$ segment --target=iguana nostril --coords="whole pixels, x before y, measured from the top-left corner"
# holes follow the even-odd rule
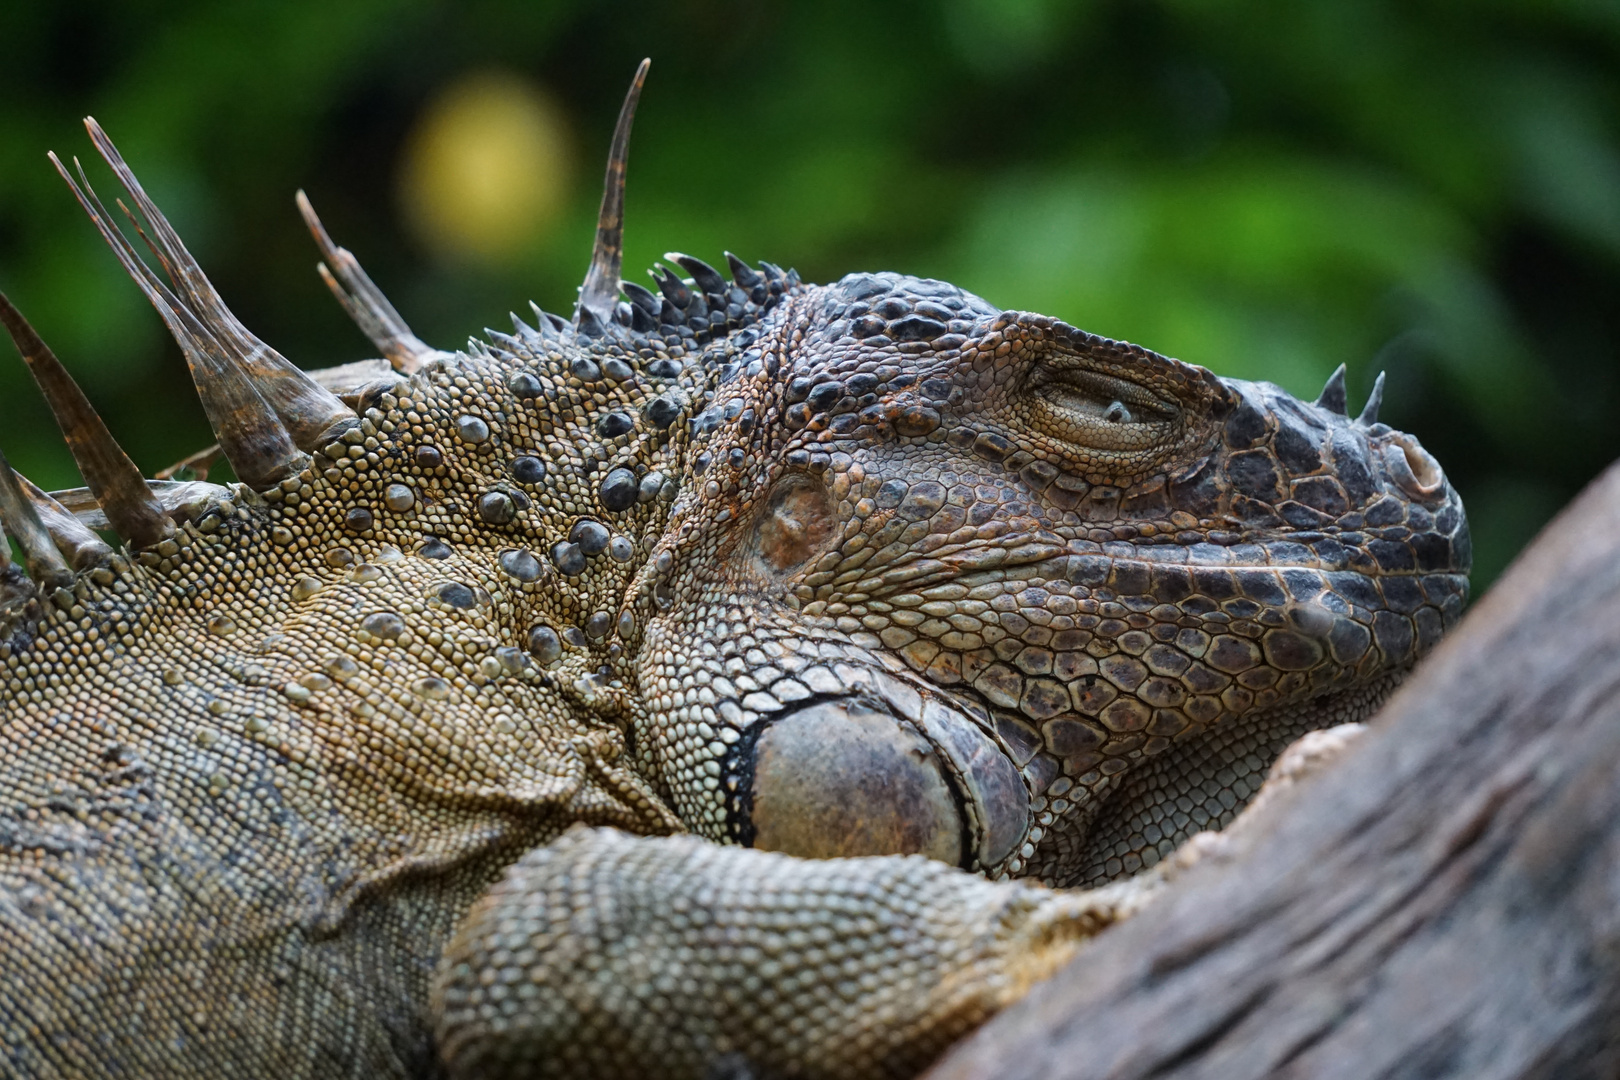
[[[1407,493],[1419,497],[1433,496],[1444,487],[1444,474],[1438,462],[1412,437],[1401,432],[1392,432],[1384,453],[1386,468],[1391,478]]]

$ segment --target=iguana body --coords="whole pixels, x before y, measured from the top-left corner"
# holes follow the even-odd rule
[[[127,551],[113,552],[43,493],[0,490],[0,517],[29,558],[0,568],[0,1038],[11,1076],[372,1076],[547,1067],[560,1074],[644,1067],[906,1073],[1047,971],[1111,915],[1110,901],[971,877],[1096,886],[1154,864],[1189,834],[1229,821],[1292,736],[1367,714],[1461,610],[1469,555],[1460,502],[1414,439],[1345,413],[1341,380],[1312,405],[911,277],[859,274],[822,288],[734,261],[731,282],[691,259],[654,294],[619,285],[614,167],[595,262],[574,322],[549,316],[451,356],[421,347],[340,249],[325,249],[356,314],[400,370],[338,400],[240,329],[147,206],[173,286],[132,268],[180,339],[241,485],[190,487],[170,506],[101,452],[85,475]],[[563,833],[577,823],[823,856],[916,851],[935,858],[816,862],[605,832]],[[8,321],[49,393],[54,363],[7,304]],[[534,852],[465,923],[474,903],[526,852]],[[76,452],[101,437],[64,420]]]

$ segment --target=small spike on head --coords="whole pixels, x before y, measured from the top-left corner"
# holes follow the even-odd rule
[[[394,368],[404,374],[412,374],[440,353],[417,338],[391,303],[368,276],[352,253],[333,242],[303,191],[299,189],[295,196],[296,204],[325,261],[317,264],[317,271],[343,309]]]
[[[1345,382],[1346,367],[1341,363],[1330,376],[1315,403],[1319,407],[1341,416],[1347,415],[1347,396]]]
[[[16,539],[23,553],[28,574],[35,582],[52,589],[72,586],[74,577],[24,490],[20,478],[14,471],[4,454],[0,451],[0,527]]]
[[[151,494],[142,475],[115,440],[76,382],[5,295],[0,293],[0,320],[6,327],[51,408],[89,489],[102,507],[112,528],[135,548],[149,547],[173,534],[175,526]]]
[[[677,252],[669,252],[664,256],[676,263],[692,275],[694,281],[703,292],[722,297],[726,295],[728,285],[716,270],[700,259]]]
[[[1365,427],[1370,427],[1377,423],[1382,401],[1385,379],[1385,372],[1380,371],[1376,378],[1372,389],[1360,414],[1357,418],[1356,424]]]
[[[607,334],[607,327],[592,308],[581,305],[576,313],[575,320],[576,330],[583,335],[593,337],[599,337]]]
[[[665,298],[678,308],[683,310],[691,306],[693,298],[692,292],[679,277],[661,264],[648,271],[658,285]]]
[[[758,273],[745,262],[729,251],[724,253],[735,281],[743,289],[750,289],[764,282]]]
[[[622,263],[624,191],[628,143],[636,107],[650,64],[650,58],[641,61],[622,106],[611,145],[592,260],[581,290],[575,318],[576,325],[582,325],[580,312],[590,311],[599,325],[611,322],[618,299]]]

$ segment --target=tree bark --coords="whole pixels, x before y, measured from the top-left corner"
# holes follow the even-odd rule
[[[1438,1078],[1609,1077],[1620,1075],[1620,469],[1616,464],[1560,515],[1397,693],[1343,757],[1272,805],[1221,854],[1195,866],[1134,920],[1106,932],[1055,977],[959,1045],[928,1075],[935,1080],[1035,1077],[1097,1078],[1410,1077]]]

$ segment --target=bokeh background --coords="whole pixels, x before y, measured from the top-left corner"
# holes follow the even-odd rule
[[[105,125],[243,320],[298,363],[314,368],[371,354],[313,274],[315,255],[291,202],[300,186],[426,340],[450,348],[529,302],[566,313],[587,261],[607,140],[628,79],[641,56],[654,57],[630,155],[626,276],[677,248],[718,263],[723,249],[796,267],[810,281],[876,268],[947,278],[1003,306],[1037,310],[1237,376],[1270,379],[1309,399],[1336,364],[1348,364],[1353,409],[1382,369],[1388,371],[1385,420],[1417,434],[1448,468],[1471,513],[1481,590],[1557,508],[1620,452],[1620,6],[1611,0],[822,0],[816,3],[329,0],[238,3],[130,1],[0,4],[0,284],[72,367],[142,468],[152,472],[212,442],[179,354],[44,160],[45,149],[93,157],[77,120],[92,113]],[[0,348],[0,447],[42,486],[77,485],[73,465],[21,365]],[[98,161],[85,163],[104,195],[113,183]]]

